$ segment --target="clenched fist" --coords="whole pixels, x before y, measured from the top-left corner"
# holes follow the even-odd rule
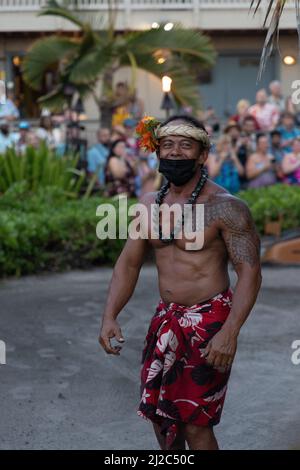
[[[115,337],[118,342],[122,343],[125,341],[122,334],[119,324],[115,320],[111,319],[103,319],[99,337],[99,342],[107,354],[120,355],[121,346],[112,347],[110,340]]]

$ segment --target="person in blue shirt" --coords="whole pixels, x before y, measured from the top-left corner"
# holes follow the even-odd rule
[[[7,98],[0,101],[0,118],[12,121],[16,120],[20,118],[20,113],[14,102],[13,98],[13,94],[10,92],[7,93]]]
[[[98,172],[98,181],[100,186],[104,186],[105,180],[105,176],[104,171],[107,159],[109,154],[110,144],[110,130],[106,128],[97,130],[97,136],[98,142],[88,150],[87,155],[88,164],[87,168],[88,172],[92,175]]]
[[[286,112],[281,115],[281,126],[277,128],[281,135],[281,146],[283,150],[284,154],[292,152],[292,147],[293,141],[296,137],[300,136],[300,130],[296,127],[295,122],[295,118],[293,114],[289,112]]]
[[[241,187],[240,177],[244,175],[245,171],[243,166],[239,160],[236,151],[232,146],[231,140],[229,136],[225,134],[220,137],[216,145],[216,153],[210,153],[208,160],[206,162],[210,178],[228,191],[233,194],[237,193]]]
[[[28,145],[30,145],[30,136],[34,135],[31,131],[31,126],[29,122],[27,121],[20,121],[18,125],[18,132],[14,132],[12,135],[14,143],[14,146],[18,154],[24,154]]]

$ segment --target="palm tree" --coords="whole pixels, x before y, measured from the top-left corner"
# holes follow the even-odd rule
[[[110,5],[108,26],[106,30],[97,31],[93,29],[91,22],[82,20],[82,13],[71,11],[66,2],[62,5],[56,0],[49,0],[46,6],[38,15],[54,15],[68,20],[78,27],[80,32],[76,37],[69,37],[64,34],[57,34],[37,40],[27,54],[23,66],[24,79],[33,89],[40,90],[43,84],[45,73],[49,70],[55,70],[56,82],[53,90],[40,98],[40,103],[52,110],[61,108],[68,99],[65,92],[67,87],[75,88],[82,99],[92,93],[100,112],[102,125],[110,125],[114,103],[113,86],[113,76],[121,67],[130,66],[132,71],[132,90],[135,85],[136,69],[142,69],[160,78],[164,75],[169,75],[172,79],[172,92],[177,103],[195,108],[199,107],[199,96],[197,80],[197,73],[201,69],[210,67],[215,63],[216,54],[210,39],[199,32],[185,29],[177,25],[170,31],[165,31],[163,25],[158,28],[137,32],[131,31],[120,34],[115,33],[115,21],[116,11]],[[164,63],[158,63],[158,56],[164,56]],[[102,90],[97,92],[100,78],[102,82]]]
[[[279,22],[287,0],[269,0],[268,6],[264,21],[263,27],[265,27],[268,19],[272,11],[271,21],[269,25],[262,52],[261,57],[259,70],[258,75],[258,80],[260,80],[268,59],[273,51],[276,39],[278,43],[279,35],[278,37],[279,29]],[[297,31],[300,40],[300,5],[299,0],[295,0],[295,4],[297,23]],[[262,0],[251,0],[250,9],[253,8],[255,3],[256,3],[254,14],[256,13],[260,5]]]

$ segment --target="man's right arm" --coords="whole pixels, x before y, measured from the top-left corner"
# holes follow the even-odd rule
[[[104,349],[109,354],[119,355],[120,346],[112,347],[109,340],[114,337],[121,343],[124,341],[120,328],[116,320],[117,316],[130,299],[134,291],[142,264],[149,244],[147,239],[140,239],[134,240],[129,237],[115,266],[109,288],[108,295],[102,319],[102,324],[99,338],[99,342]]]

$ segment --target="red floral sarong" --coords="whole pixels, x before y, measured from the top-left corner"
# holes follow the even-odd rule
[[[165,304],[161,299],[152,319],[145,342],[142,359],[141,380],[141,400],[137,413],[141,416],[159,425],[161,433],[166,437],[167,448],[170,448],[176,437],[179,423],[189,423],[201,426],[213,426],[219,423],[224,402],[230,371],[221,372],[208,364],[205,357],[201,357],[201,353],[213,336],[219,331],[230,312],[232,297],[232,292],[230,288],[225,291],[204,302],[188,307],[175,303]]]

